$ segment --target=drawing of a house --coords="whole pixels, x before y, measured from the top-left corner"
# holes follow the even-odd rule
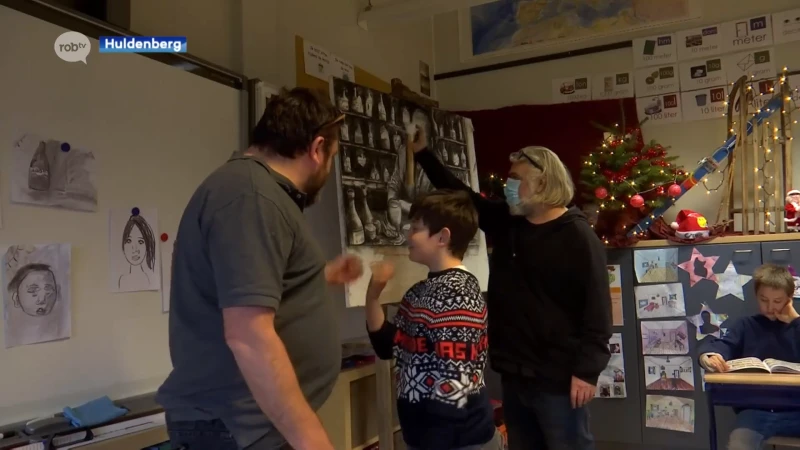
[[[645,357],[644,362],[646,369],[646,390],[684,390],[689,391],[694,390],[694,380],[693,363],[690,357]]]
[[[642,343],[645,354],[653,354],[657,355],[664,354],[686,354],[688,350],[687,343],[687,329],[686,322],[678,321],[655,321],[651,322],[642,322],[641,327]]]

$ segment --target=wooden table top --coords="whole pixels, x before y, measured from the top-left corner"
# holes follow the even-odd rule
[[[761,385],[799,387],[800,387],[800,375],[794,374],[780,374],[758,373],[707,373],[703,376],[706,383],[719,384]]]

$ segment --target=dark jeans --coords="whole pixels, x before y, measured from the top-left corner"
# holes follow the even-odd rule
[[[267,436],[243,449],[238,446],[232,435],[221,420],[203,421],[172,421],[167,418],[167,429],[172,450],[292,450],[287,444],[277,446],[267,442]]]
[[[735,428],[729,436],[728,450],[758,450],[762,449],[764,441],[774,436],[791,437],[800,437],[800,412],[795,411],[783,412],[774,412],[759,410],[742,410],[737,415]]]
[[[572,409],[569,394],[553,394],[540,391],[533,379],[505,376],[502,381],[503,397],[503,413],[507,429],[509,450],[595,450],[594,440],[589,429],[589,413],[586,407]]]

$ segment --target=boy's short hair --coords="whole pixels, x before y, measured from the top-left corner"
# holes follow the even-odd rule
[[[431,192],[416,199],[411,206],[408,215],[410,221],[420,220],[428,229],[431,235],[439,232],[445,228],[449,228],[451,237],[449,245],[449,249],[453,256],[462,259],[466,253],[470,243],[478,231],[478,214],[469,193],[465,191],[447,190],[443,189]]]
[[[795,289],[795,280],[787,268],[773,264],[764,264],[755,270],[753,277],[756,294],[761,287],[769,287],[778,290],[784,291],[790,298],[793,297]]]

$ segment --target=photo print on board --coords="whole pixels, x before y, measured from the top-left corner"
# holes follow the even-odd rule
[[[598,379],[595,397],[606,398],[622,398],[627,397],[625,380],[624,357],[622,349],[622,337],[621,333],[613,333],[609,341],[609,348],[611,355],[608,363],[606,367],[601,373]]]
[[[48,245],[12,245],[5,252],[3,258],[3,283],[5,348],[65,339],[71,337],[70,259],[71,249],[69,244],[50,244]]]
[[[72,146],[67,142],[44,138],[31,134],[27,134],[14,144],[12,151],[11,190],[11,201],[16,203],[55,207],[81,211],[97,211],[97,191],[95,179],[95,159],[92,152]]]
[[[109,216],[109,283],[111,292],[159,291],[161,285],[161,271],[158,244],[157,212],[154,208],[148,209],[142,209],[135,207],[130,209],[111,209]]]
[[[411,205],[416,198],[434,189],[424,172],[413,160],[413,155],[406,150],[407,130],[410,125],[416,125],[426,130],[429,148],[458,179],[471,187],[471,174],[474,167],[474,155],[469,155],[465,126],[462,117],[444,111],[423,107],[348,81],[334,78],[331,90],[333,101],[346,116],[340,127],[339,175],[342,189],[344,226],[347,244],[351,246],[403,246],[406,242],[406,233],[410,226],[407,217]],[[478,245],[477,234],[472,245]]]

